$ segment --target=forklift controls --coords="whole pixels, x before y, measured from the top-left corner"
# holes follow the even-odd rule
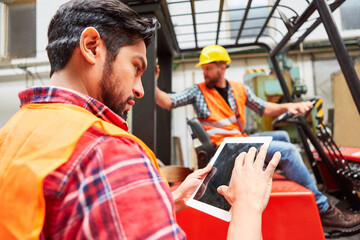
[[[340,149],[336,144],[333,139],[331,135],[328,131],[323,120],[323,116],[316,115],[315,118],[317,120],[317,124],[315,128],[317,132],[315,135],[319,142],[322,148],[326,154],[330,163],[328,167],[332,168],[344,187],[343,191],[346,191],[352,195],[354,204],[352,204],[352,208],[359,209],[360,203],[360,161],[350,161],[345,158],[342,153]],[[273,122],[274,126],[282,122],[292,123],[300,125],[303,124],[302,118],[307,116],[311,112],[309,111],[301,116],[297,116],[288,112],[283,113],[277,118]],[[315,106],[319,98],[314,98],[309,101]],[[318,164],[313,164],[312,164],[314,168]],[[326,161],[323,158],[322,161]],[[354,207],[357,205],[358,207]]]

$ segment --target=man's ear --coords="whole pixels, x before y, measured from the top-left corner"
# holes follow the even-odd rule
[[[220,64],[220,67],[221,71],[225,71],[226,69],[226,64],[224,63],[225,64]]]
[[[100,35],[96,29],[92,27],[86,27],[88,28],[84,29],[81,35],[80,42],[80,50],[85,59],[91,64],[95,64],[97,58],[99,54],[99,46],[101,39]]]

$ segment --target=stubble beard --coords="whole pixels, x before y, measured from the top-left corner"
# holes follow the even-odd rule
[[[206,87],[210,88],[214,88],[216,85],[220,80],[220,71],[219,71],[217,76],[213,78],[209,78],[207,82],[206,80],[205,83]]]
[[[103,77],[99,84],[101,91],[102,102],[110,109],[115,113],[121,117],[122,117],[126,122],[127,118],[128,111],[124,111],[126,105],[129,100],[134,100],[135,102],[135,97],[133,96],[129,96],[124,102],[118,103],[117,99],[121,99],[123,98],[122,94],[116,91],[116,90],[121,88],[120,84],[120,80],[116,79],[115,81],[111,81],[110,76],[112,72],[111,67],[107,62],[103,73]]]

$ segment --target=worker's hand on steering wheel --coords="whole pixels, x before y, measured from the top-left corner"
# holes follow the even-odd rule
[[[290,103],[286,103],[286,105],[287,111],[279,115],[272,123],[274,126],[279,123],[281,122],[288,121],[293,119],[297,119],[293,117],[296,116],[303,115],[306,117],[317,101],[317,99],[314,99],[310,101],[300,102]]]
[[[302,115],[306,113],[313,108],[313,103],[309,101],[305,101],[307,102],[302,102],[288,103],[287,111],[292,114],[295,115]]]

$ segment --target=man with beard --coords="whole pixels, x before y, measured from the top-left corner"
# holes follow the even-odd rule
[[[272,116],[276,117],[285,112],[289,112],[296,115],[303,114],[310,110],[313,105],[309,102],[287,103],[281,104],[266,102],[256,96],[249,87],[239,82],[229,81],[225,78],[225,72],[231,61],[227,51],[221,46],[217,45],[211,45],[204,48],[201,52],[199,62],[195,67],[202,67],[205,82],[197,84],[178,93],[167,94],[156,87],[156,103],[161,107],[165,109],[175,108],[189,104],[192,104],[200,122],[208,134],[212,142],[215,146],[219,146],[225,137],[246,137],[249,135],[244,134],[245,116],[245,105],[261,116]],[[287,178],[298,183],[312,191],[315,196],[322,223],[325,230],[351,231],[360,227],[360,214],[348,214],[339,210],[318,190],[316,185],[303,162],[300,154],[294,145],[290,143],[290,139],[288,135],[285,131],[274,131],[255,134],[257,136],[272,136],[273,140],[269,146],[266,161],[270,160],[271,156],[278,151],[281,153],[281,159],[279,165]],[[159,68],[157,68],[157,78],[159,74]]]
[[[49,23],[47,51],[51,67],[49,87],[33,87],[19,93],[21,108],[0,131],[0,239],[184,239],[185,235],[176,222],[174,213],[186,207],[185,203],[204,177],[210,170],[210,166],[190,174],[177,190],[172,193],[166,181],[161,175],[154,154],[143,142],[128,132],[126,116],[136,99],[144,95],[141,77],[147,66],[146,48],[159,25],[155,19],[142,18],[119,0],[74,0],[63,4]],[[229,239],[241,236],[248,239],[261,239],[261,215],[270,196],[272,174],[280,158],[278,153],[266,170],[262,171],[266,151],[264,147],[257,156],[254,165],[255,149],[238,156],[232,181],[229,186],[220,186],[219,191],[233,206],[234,216],[229,228]],[[249,178],[253,180],[246,186],[235,184]]]

